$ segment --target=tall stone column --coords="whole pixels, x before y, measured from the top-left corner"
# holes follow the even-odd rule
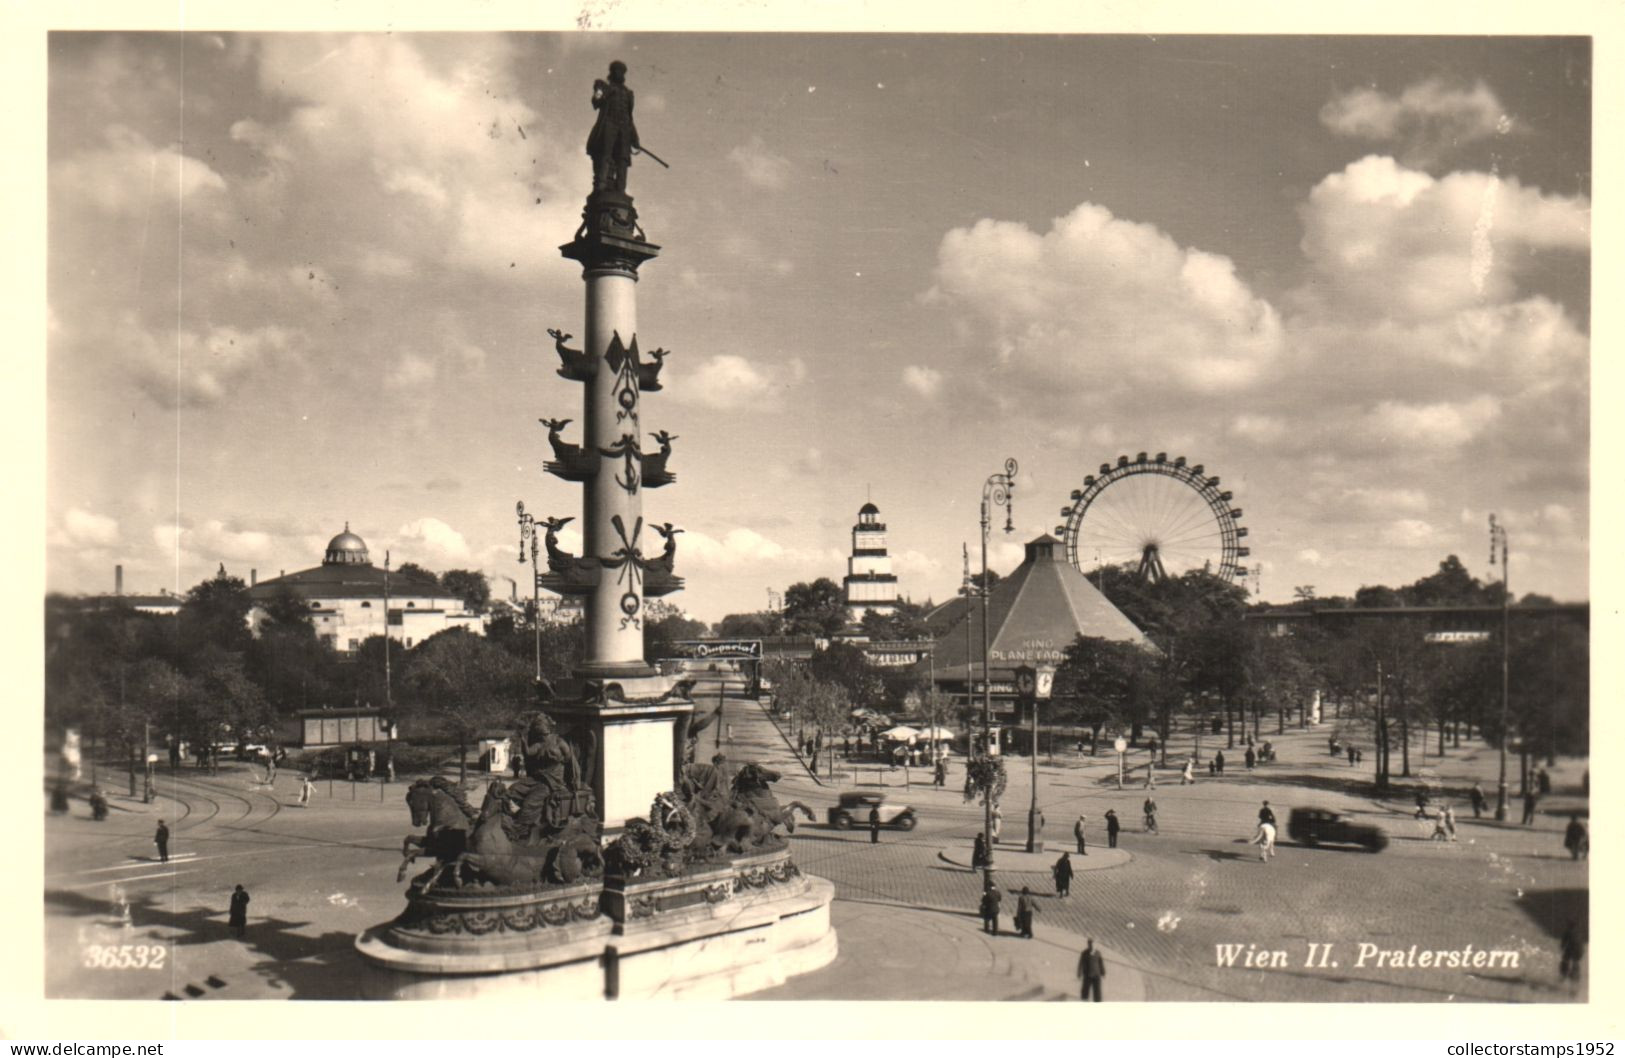
[[[642,492],[674,481],[666,466],[672,438],[659,432],[660,451],[645,453],[641,406],[643,391],[658,391],[664,350],[643,351],[639,342],[636,296],[639,267],[660,252],[642,233],[630,195],[609,187],[590,194],[577,235],[560,253],[582,265],[585,288],[585,336],[580,351],[565,347],[565,336],[556,333],[563,377],[583,383],[582,441],[579,447],[557,440],[550,473],[583,484],[582,519],[583,556],[552,556],[543,584],[553,590],[584,597],[585,627],[583,654],[572,681],[548,707],[591,754],[593,783],[606,827],[612,831],[631,816],[646,813],[655,794],[673,789],[684,757],[683,733],[692,704],[682,697],[676,680],[662,676],[644,655],[645,601],[681,588],[681,579],[673,574],[676,528],[645,521]]]

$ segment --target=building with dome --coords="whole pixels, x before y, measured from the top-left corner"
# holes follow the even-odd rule
[[[286,590],[306,603],[318,638],[339,652],[354,652],[368,637],[385,634],[409,648],[446,628],[461,627],[475,633],[483,633],[483,618],[436,582],[373,565],[366,543],[346,525],[344,531],[330,539],[320,566],[254,583],[249,590],[255,605],[249,621],[256,628],[264,616],[264,604]]]
[[[886,525],[879,521],[880,510],[871,502],[866,502],[860,509],[857,522],[852,529],[852,551],[848,561],[848,570],[843,582],[845,602],[850,622],[861,623],[865,614],[871,611],[884,615],[895,612],[898,600],[897,578],[893,573],[886,542]]]

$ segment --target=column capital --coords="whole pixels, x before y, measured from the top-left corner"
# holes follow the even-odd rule
[[[642,263],[657,256],[661,248],[647,240],[639,224],[631,196],[611,188],[593,192],[586,201],[582,222],[571,242],[560,247],[562,256],[580,262],[586,272],[605,270],[628,274],[635,278]]]

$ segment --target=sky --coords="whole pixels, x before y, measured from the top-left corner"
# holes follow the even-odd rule
[[[48,49],[46,588],[108,592],[121,562],[127,591],[185,590],[217,569],[263,578],[312,566],[347,521],[380,560],[485,570],[502,596],[519,579],[514,501],[539,514],[579,515],[580,488],[543,474],[547,417],[580,418],[580,386],[557,377],[548,327],[584,331],[580,267],[561,257],[590,186],[591,84],[614,58],[627,62],[641,139],[672,166],[636,159],[628,186],[659,257],[641,268],[639,341],[673,351],[642,422],[673,433],[676,485],[643,493],[645,517],[683,526],[677,559],[688,589],[667,599],[704,621],[767,605],[769,589],[842,572],[858,507],[880,507],[904,594],[942,601],[959,586],[963,543],[976,555],[983,480],[1018,459],[1012,534],[995,521],[989,564],[1006,573],[1098,464],[1143,451],[1183,455],[1221,477],[1243,511],[1259,597],[1284,602],[1303,584],[1324,596],[1418,579],[1451,553],[1488,580],[1488,513],[1510,529],[1514,592],[1587,599],[1590,441],[1591,45],[1583,38],[686,34],[52,34]]]

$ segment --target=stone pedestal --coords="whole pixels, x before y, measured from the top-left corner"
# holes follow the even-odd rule
[[[630,680],[598,685],[598,695],[566,695],[547,704],[546,710],[578,745],[596,746],[590,768],[593,790],[607,836],[618,832],[629,817],[646,816],[656,795],[674,789],[674,777],[681,770],[689,720],[694,707],[669,678],[655,677],[668,693],[646,700],[627,700],[621,696]]]
[[[356,941],[364,966],[359,987],[363,999],[514,999],[573,1000],[615,998],[725,999],[781,984],[790,977],[826,966],[839,951],[828,913],[834,887],[827,881],[802,875],[786,848],[697,870],[680,878],[619,880],[521,893],[476,890],[418,895],[396,921],[364,932]]]

